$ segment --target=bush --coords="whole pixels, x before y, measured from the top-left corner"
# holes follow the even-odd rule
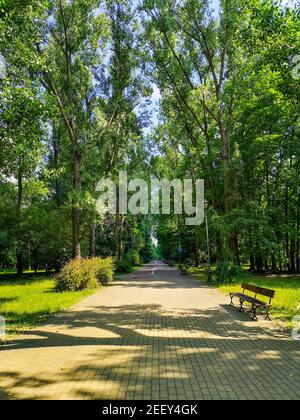
[[[127,261],[130,265],[135,266],[140,265],[141,263],[140,257],[138,252],[133,250],[128,252],[127,252],[124,256],[123,260]]]
[[[57,290],[61,292],[64,291],[80,291],[86,289],[95,289],[100,287],[100,285],[96,275],[99,265],[95,260],[79,259],[74,259],[69,262],[64,266],[60,272],[57,277]]]
[[[122,273],[130,273],[132,268],[131,264],[126,260],[121,260],[116,263],[116,266],[117,272]]]
[[[112,257],[104,260],[97,258],[92,259],[74,259],[66,264],[58,275],[56,289],[61,292],[66,291],[79,291],[87,289],[96,289],[103,285],[107,284],[113,280],[113,274],[114,270]]]
[[[113,260],[110,256],[109,258],[103,259],[97,259],[99,264],[99,267],[96,274],[98,280],[100,284],[104,286],[113,281],[114,268],[114,264]]]
[[[218,265],[216,272],[216,277],[218,282],[224,282],[228,281],[232,282],[234,278],[237,278],[241,280],[245,280],[248,276],[246,272],[239,266],[238,266],[233,263],[228,261],[224,261]]]

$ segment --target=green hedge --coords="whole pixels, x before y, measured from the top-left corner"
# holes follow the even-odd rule
[[[116,269],[118,273],[130,273],[132,270],[132,265],[126,260],[121,260],[116,263]]]

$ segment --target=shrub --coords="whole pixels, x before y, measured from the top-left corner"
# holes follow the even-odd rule
[[[246,281],[245,280],[250,277],[248,272],[245,271],[241,266],[235,265],[232,267],[231,274],[232,276],[240,280]]]
[[[100,284],[98,280],[96,275],[98,267],[98,263],[93,259],[92,260],[82,259],[74,259],[69,262],[64,266],[60,272],[57,277],[57,283],[56,287],[59,292],[68,291],[80,291],[86,289],[95,289],[100,287]]]
[[[248,277],[246,272],[239,266],[238,266],[233,263],[228,261],[224,261],[218,265],[216,272],[216,277],[218,282],[224,282],[228,281],[232,282],[234,278],[237,278],[241,280],[245,280]]]
[[[139,254],[137,251],[131,250],[133,251],[130,251],[125,254],[123,259],[127,261],[127,262],[133,266],[136,266],[141,264],[141,262]]]
[[[126,260],[121,260],[116,263],[116,266],[117,272],[122,273],[130,273],[132,268],[131,264]]]
[[[114,264],[113,260],[111,257],[104,259],[95,259],[98,260],[99,267],[96,274],[98,280],[100,284],[104,286],[113,281],[114,268]]]
[[[95,258],[91,259],[76,259],[72,260],[66,264],[58,275],[56,289],[59,291],[80,291],[86,289],[97,289],[102,285],[106,285],[113,280],[114,267],[112,258],[108,258],[103,260],[99,258]]]

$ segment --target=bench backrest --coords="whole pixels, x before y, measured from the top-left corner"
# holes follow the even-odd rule
[[[257,286],[252,285],[248,284],[242,284],[242,288],[245,292],[245,290],[255,293],[256,297],[258,295],[269,297],[272,300],[275,296],[276,291],[268,289]]]

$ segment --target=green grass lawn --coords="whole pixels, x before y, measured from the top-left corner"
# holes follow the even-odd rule
[[[273,300],[272,317],[275,319],[279,319],[284,321],[291,325],[292,318],[297,315],[300,315],[300,278],[288,276],[259,277],[249,275],[247,278],[242,280],[237,278],[233,279],[233,283],[214,283],[212,284],[224,293],[229,295],[230,292],[241,291],[240,287],[243,282],[271,289],[276,291],[275,299]],[[194,268],[189,270],[190,274],[197,279],[205,282],[207,279],[206,268],[196,269]]]
[[[47,318],[51,314],[65,310],[82,299],[93,293],[93,291],[72,292],[58,293],[55,290],[55,280],[50,277],[39,277],[20,279],[11,279],[2,275],[0,277],[0,315],[5,317],[7,338],[29,327],[36,325]]]
[[[17,270],[15,268],[9,269],[5,268],[7,269],[0,269],[0,276],[7,275],[17,275]],[[24,274],[33,274],[36,272],[33,270],[24,270]],[[46,270],[44,269],[42,270],[38,270],[38,273],[41,274],[45,274],[46,272]]]
[[[0,275],[7,274],[15,274],[17,273],[16,269],[0,269]]]

